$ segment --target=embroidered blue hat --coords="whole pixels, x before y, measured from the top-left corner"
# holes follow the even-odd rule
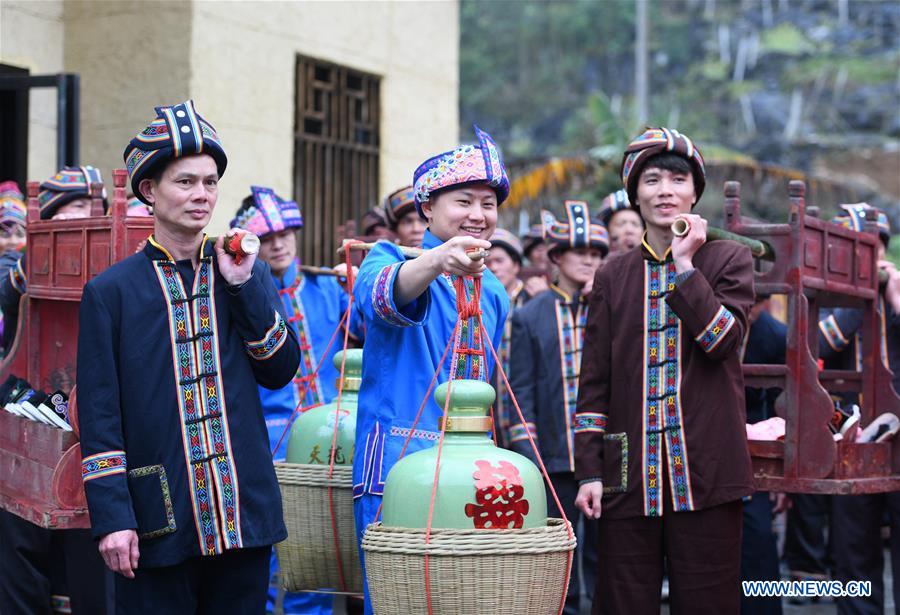
[[[866,212],[877,212],[875,220],[878,231],[879,237],[887,247],[890,240],[891,234],[890,226],[887,216],[882,212],[875,209],[865,202],[853,204],[843,204],[839,206],[847,213],[844,215],[839,215],[833,218],[832,222],[839,224],[847,228],[858,231],[864,231],[866,224]]]
[[[51,219],[61,207],[76,199],[83,198],[90,198],[90,188],[92,183],[103,183],[100,171],[92,166],[73,167],[67,166],[52,177],[41,184],[38,196],[41,220]],[[107,208],[106,191],[104,186],[102,193],[104,212]]]
[[[424,220],[421,204],[428,199],[433,192],[454,186],[477,182],[484,182],[494,189],[497,195],[498,205],[503,203],[509,195],[510,184],[499,150],[489,134],[473,126],[479,145],[463,145],[453,150],[429,158],[415,170],[413,182],[416,209]]]
[[[624,188],[610,194],[603,199],[598,214],[600,219],[605,226],[608,226],[611,219],[616,212],[629,209],[631,207],[627,192]]]
[[[19,189],[17,184],[13,181],[0,182],[0,225],[11,225],[18,224],[24,226],[26,225],[26,209],[24,196]]]
[[[303,227],[303,220],[302,215],[296,202],[283,199],[276,194],[272,188],[257,186],[251,186],[251,195],[244,203],[230,223],[231,229],[236,227],[250,231],[261,238],[273,232],[279,232],[286,229]]]
[[[592,223],[590,219],[588,205],[583,201],[575,201],[569,200],[565,202],[567,222],[558,222],[551,212],[542,210],[543,231],[544,239],[551,247],[551,251],[562,249],[574,249],[586,247],[598,248],[605,256],[609,250],[609,238],[607,230],[603,225]]]
[[[636,207],[637,200],[637,184],[642,170],[648,159],[657,154],[669,152],[685,158],[689,163],[693,171],[694,185],[697,200],[698,202],[705,188],[705,166],[703,158],[699,150],[688,136],[678,132],[677,130],[662,127],[648,129],[630,142],[624,153],[621,170],[622,181],[630,201]]]
[[[133,138],[125,149],[123,155],[130,178],[132,192],[142,201],[148,204],[138,187],[143,179],[151,177],[160,166],[174,159],[190,155],[204,153],[211,155],[215,160],[219,176],[223,176],[227,163],[227,157],[214,127],[195,111],[193,100],[171,106],[155,107],[157,118]]]

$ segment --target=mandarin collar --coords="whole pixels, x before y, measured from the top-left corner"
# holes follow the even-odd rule
[[[176,261],[169,251],[156,241],[155,237],[152,234],[148,239],[143,250],[145,254],[152,260],[161,260],[175,262]],[[198,260],[214,255],[214,241],[205,233],[199,249]]]
[[[645,230],[642,236],[641,245],[640,247],[642,256],[645,260],[650,260],[659,263],[666,262],[672,260],[671,246],[669,246],[661,257],[654,251],[647,240],[647,231]]]

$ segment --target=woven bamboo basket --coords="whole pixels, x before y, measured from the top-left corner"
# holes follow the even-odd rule
[[[425,545],[425,529],[385,527],[378,523],[368,526],[363,539],[370,598],[376,615],[408,615],[428,612],[425,589],[424,554],[429,553],[429,577],[432,611],[436,614],[459,615],[508,614],[535,615],[557,615],[568,585],[567,566],[569,555],[574,552],[576,541],[568,532],[569,524],[560,519],[549,519],[546,527],[514,530],[456,529],[432,529],[429,545]]]
[[[329,466],[305,464],[274,463],[282,495],[285,519],[288,535],[287,540],[275,545],[281,571],[282,586],[289,591],[332,590],[336,593],[362,593],[362,571],[356,541],[352,494],[352,467],[335,465],[332,478],[328,478]],[[338,540],[335,544],[329,507],[328,485],[331,486]],[[336,552],[339,552],[346,586],[342,587]]]

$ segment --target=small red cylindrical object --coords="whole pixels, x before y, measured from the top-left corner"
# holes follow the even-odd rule
[[[244,257],[258,253],[260,244],[260,240],[255,234],[242,230],[237,230],[231,237],[225,237],[224,244],[225,252],[233,256],[235,260],[236,264],[240,264]]]

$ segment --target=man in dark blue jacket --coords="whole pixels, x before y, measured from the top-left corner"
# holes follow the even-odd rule
[[[834,565],[833,578],[840,581],[863,580],[872,581],[871,595],[863,597],[842,597],[835,599],[839,615],[859,614],[870,615],[884,613],[884,567],[881,528],[886,518],[891,528],[891,560],[893,572],[900,569],[900,492],[850,496],[837,494],[831,498],[829,537]],[[900,391],[900,275],[892,264],[882,259],[891,237],[887,216],[877,211],[875,217],[880,242],[878,266],[888,272],[888,281],[881,289],[879,298],[881,339],[879,351],[883,362],[893,370],[893,388]],[[827,314],[820,314],[819,331],[819,351],[827,366],[852,370],[862,370],[862,347],[859,332],[864,317],[860,309],[838,308]],[[846,214],[832,220],[852,229],[863,231],[872,210],[868,204],[843,205]],[[829,390],[832,395],[841,399],[846,407],[857,400],[855,394]],[[900,587],[895,578],[893,593],[895,612],[900,613]],[[876,416],[883,411],[875,408]],[[869,425],[859,425],[864,429]]]
[[[279,494],[256,384],[278,389],[292,380],[300,358],[295,332],[287,325],[267,267],[252,254],[240,260],[224,252],[222,237],[214,242],[203,233],[217,201],[217,186],[228,162],[214,128],[187,103],[156,108],[157,118],[131,141],[124,154],[134,194],[154,209],[154,232],[142,251],[114,265],[86,285],[81,304],[77,379],[84,481],[94,536],[107,566],[115,572],[118,613],[261,613],[265,609],[270,546],[286,537]]]
[[[585,325],[588,315],[587,286],[608,252],[608,235],[605,226],[591,223],[587,204],[580,201],[566,201],[566,222],[558,222],[547,212],[543,213],[545,242],[550,246],[549,257],[559,269],[557,281],[550,289],[536,296],[514,313],[510,357],[510,384],[526,422],[524,427],[515,416],[510,418],[509,444],[512,449],[535,460],[528,433],[534,438],[566,516],[575,528],[583,518],[584,531],[579,538],[579,545],[591,545],[587,550],[579,549],[578,557],[584,555],[581,566],[573,565],[564,613],[578,613],[581,577],[590,600],[596,575],[596,521],[585,520],[574,504],[578,488],[574,473],[574,417],[577,399]],[[548,515],[556,517],[561,514],[548,492]]]

